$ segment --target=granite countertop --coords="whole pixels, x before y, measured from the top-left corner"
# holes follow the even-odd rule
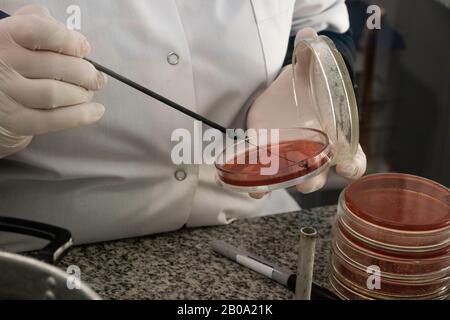
[[[331,223],[336,211],[336,206],[313,209],[295,213],[288,213],[274,216],[241,220],[227,226],[190,229],[185,229],[171,233],[121,241],[76,247],[65,257],[59,265],[63,269],[70,265],[80,266],[82,279],[86,282],[104,299],[264,299],[292,299],[293,295],[286,288],[211,251],[209,244],[211,240],[223,240],[233,245],[247,250],[295,271],[296,267],[299,233],[299,226],[312,226],[318,229],[319,239],[317,243],[315,265],[315,283],[327,287],[329,246],[331,234]]]

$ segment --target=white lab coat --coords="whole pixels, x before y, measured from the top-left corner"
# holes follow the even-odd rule
[[[170,156],[172,147],[171,134],[175,128],[193,129],[193,120],[110,78],[109,85],[94,98],[107,107],[105,117],[96,125],[36,137],[27,149],[0,162],[0,214],[50,223],[69,228],[77,244],[139,236],[196,226],[226,224],[238,218],[258,215],[269,212],[295,210],[297,204],[284,192],[276,192],[265,201],[251,200],[248,195],[231,192],[215,185],[213,167],[205,165],[174,165]],[[0,0],[1,9],[11,13],[24,4],[41,3],[47,6],[58,20],[67,21],[67,7],[77,4],[81,10],[81,32],[87,36],[93,48],[90,58],[227,127],[244,127],[247,109],[251,103],[278,75],[285,56],[289,36],[305,26],[344,32],[348,27],[348,17],[344,0],[289,0],[42,0],[38,1]],[[0,236],[0,245],[16,249],[30,248],[30,242]],[[174,52],[179,58],[179,64],[169,64],[167,57]]]

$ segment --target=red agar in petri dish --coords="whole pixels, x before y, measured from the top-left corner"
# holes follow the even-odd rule
[[[279,163],[279,169],[277,173],[273,175],[261,175],[261,169],[270,167],[270,164],[264,164],[258,161],[255,163],[238,164],[238,158],[247,160],[252,158],[259,159],[257,155],[263,147],[269,153],[271,149],[271,144],[260,148],[256,147],[246,150],[244,155],[237,155],[229,162],[217,167],[219,171],[219,178],[225,183],[230,185],[246,187],[251,187],[271,185],[282,183],[304,176],[318,169],[322,166],[330,162],[331,152],[325,144],[316,141],[300,140],[295,141],[281,142],[278,146],[277,152]]]
[[[406,231],[410,231],[423,232],[436,230],[450,226],[450,191],[446,188],[436,183],[423,178],[413,176],[397,174],[385,174],[366,177],[354,183],[346,189],[345,198],[345,202],[347,206],[353,213],[366,221],[382,227]]]

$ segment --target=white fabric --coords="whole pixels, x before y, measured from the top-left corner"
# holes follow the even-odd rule
[[[174,144],[170,142],[171,133],[177,128],[193,129],[193,120],[115,81],[110,79],[107,87],[93,98],[107,108],[102,120],[91,126],[36,136],[26,149],[0,161],[0,214],[35,220],[63,226],[71,230],[76,244],[130,237],[175,230],[185,225],[191,226],[228,223],[236,218],[254,216],[264,212],[264,201],[252,200],[249,196],[230,192],[214,185],[212,167],[191,165],[178,167],[170,160],[170,152]],[[247,107],[279,75],[290,34],[295,0],[188,0],[90,0],[0,0],[0,8],[11,13],[24,4],[34,3],[46,5],[56,19],[65,22],[68,16],[66,9],[73,4],[81,7],[81,32],[89,39],[92,49],[90,58],[228,127],[245,127]],[[299,0],[296,7],[294,26],[313,24],[319,27],[331,26],[342,31],[348,24],[344,1],[316,0]],[[274,204],[278,194],[282,203],[296,209],[294,202],[282,200],[287,194],[280,191],[267,199]],[[173,51],[181,57],[178,66],[167,63],[167,55]],[[175,180],[174,173],[181,169],[188,174],[184,181]],[[4,237],[0,241],[0,246],[7,242]]]
[[[293,15],[294,17],[291,32],[291,36],[295,36],[301,29],[310,27],[318,31],[322,31],[326,29],[332,31],[342,33],[346,32],[349,28],[350,24],[348,12],[347,8],[345,4],[345,0],[323,0],[319,1],[313,0],[302,0],[300,1],[296,1]]]

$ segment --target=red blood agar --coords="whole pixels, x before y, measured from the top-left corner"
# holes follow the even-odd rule
[[[383,227],[407,231],[430,231],[440,229],[450,225],[450,191],[444,187],[437,184],[431,181],[417,177],[405,175],[390,174],[388,175],[376,175],[364,178],[354,183],[348,187],[345,196],[345,202],[350,211],[365,220]]]
[[[246,150],[244,155],[238,154],[230,161],[221,166],[217,166],[220,178],[224,183],[235,186],[250,187],[263,186],[276,184],[292,180],[306,175],[316,170],[329,162],[332,155],[330,150],[323,143],[305,140],[297,140],[293,141],[282,142],[273,149],[271,144],[263,147],[256,147]],[[262,175],[262,168],[269,168],[271,164],[260,163],[258,154],[261,150],[269,154],[273,150],[277,150],[276,154],[279,165],[277,173],[273,175]],[[245,159],[245,164],[239,164],[238,159]],[[256,163],[250,163],[249,159],[257,159]]]

